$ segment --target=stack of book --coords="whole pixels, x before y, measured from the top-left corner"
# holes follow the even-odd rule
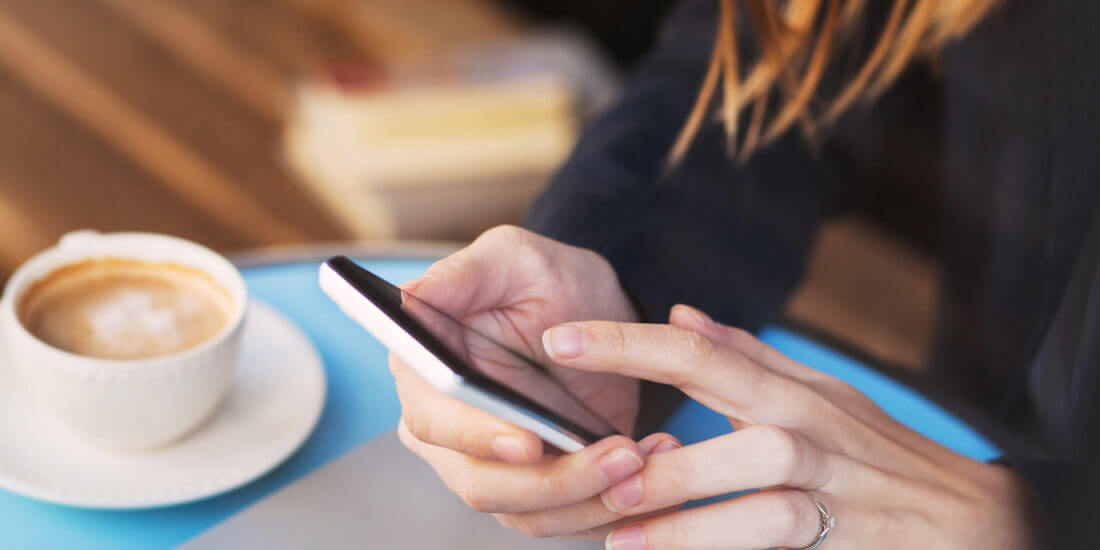
[[[582,42],[562,35],[487,46],[438,59],[385,70],[357,64],[333,65],[299,86],[296,110],[287,128],[286,145],[289,158],[306,183],[359,238],[466,239],[495,224],[517,222],[530,201],[571,150],[582,120],[607,102],[614,93],[615,81],[606,65]]]

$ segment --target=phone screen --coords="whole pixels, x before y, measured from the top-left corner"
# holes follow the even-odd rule
[[[341,256],[328,260],[327,264],[467,383],[564,428],[592,442],[619,432],[566,388],[549,368],[523,353],[502,344],[451,317],[447,314]]]

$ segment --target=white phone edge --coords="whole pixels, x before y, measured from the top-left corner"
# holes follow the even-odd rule
[[[467,383],[411,335],[406,332],[389,316],[326,264],[322,263],[319,272],[319,283],[322,290],[348,315],[433,387],[442,392],[521,428],[529,430],[551,445],[565,452],[575,452],[584,448],[585,444],[573,435],[544,420],[516,407],[493,394]]]

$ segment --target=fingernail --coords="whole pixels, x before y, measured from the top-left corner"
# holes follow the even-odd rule
[[[606,550],[645,550],[646,544],[642,527],[639,525],[633,525],[613,532],[609,535],[605,542],[605,546]]]
[[[399,287],[403,290],[411,292],[421,285],[428,277],[421,276],[402,283]]]
[[[612,487],[600,495],[601,499],[606,508],[612,512],[620,512],[633,507],[641,503],[643,499],[641,474],[636,474]]]
[[[657,444],[661,442],[660,440],[648,440],[644,439],[638,443],[639,448],[644,456],[648,456],[652,454]]]
[[[583,352],[585,345],[585,336],[583,330],[575,326],[562,326],[551,328],[545,332],[543,338],[544,347],[549,355],[554,358],[572,358],[578,356]]]
[[[656,454],[668,451],[670,451],[679,447],[679,445],[669,440],[664,440],[659,443],[656,447],[650,454]]]
[[[606,453],[598,459],[598,466],[610,484],[611,483],[616,483],[624,479],[642,468],[643,462],[641,458],[634,453],[626,449],[619,448]]]
[[[658,438],[646,438],[639,442],[639,446],[644,456],[649,456],[656,453],[663,452],[679,447],[677,443],[670,439]]]
[[[515,463],[526,463],[530,461],[530,457],[522,443],[515,437],[502,435],[494,438],[491,443],[491,447],[498,457],[506,462]]]
[[[684,309],[696,322],[705,326],[715,325],[713,319],[700,310],[691,306],[680,304],[677,306]]]

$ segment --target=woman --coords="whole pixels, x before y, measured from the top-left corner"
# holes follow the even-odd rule
[[[852,0],[702,0],[683,5],[623,99],[586,131],[576,151],[528,217],[529,229],[496,228],[405,287],[482,331],[547,361],[573,390],[626,433],[647,433],[676,399],[670,387],[729,417],[737,432],[684,448],[669,434],[608,438],[570,456],[549,457],[533,435],[436,393],[397,360],[391,362],[403,406],[402,438],[474,509],[493,513],[504,524],[537,536],[603,536],[613,550],[681,548],[1034,548],[1043,535],[1074,537],[1090,528],[1095,506],[1077,506],[1070,488],[1087,486],[1074,467],[1095,440],[1100,321],[1100,154],[1100,80],[1096,68],[1098,4],[1089,0],[927,0],[868,2]],[[788,359],[746,333],[774,319],[795,283],[816,227],[828,216],[859,204],[882,189],[939,195],[938,207],[919,212],[945,229],[939,245],[946,271],[933,370],[937,384],[966,396],[1020,441],[996,464],[969,460],[899,425],[851,387]],[[685,500],[756,488],[763,490],[710,506],[676,511]]]

